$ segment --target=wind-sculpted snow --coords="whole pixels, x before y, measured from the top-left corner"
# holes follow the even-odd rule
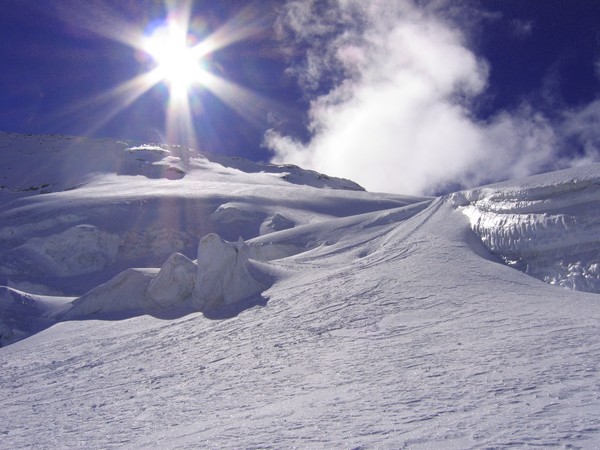
[[[263,294],[269,301],[218,321],[219,315],[190,314],[166,319],[143,315],[113,321],[91,320],[63,322],[0,350],[0,448],[223,448],[596,448],[600,440],[600,401],[597,394],[600,357],[600,305],[595,295],[557,289],[481,256],[486,250],[469,228],[468,218],[443,199],[401,208],[324,221],[261,236],[248,243],[248,249],[301,250],[270,261],[264,269],[280,274]],[[174,256],[157,291],[173,285],[167,280],[176,279],[184,297],[189,291],[190,261]],[[159,279],[157,273],[133,271],[123,279],[130,283],[121,299]],[[205,250],[228,248],[240,246],[209,237]]]
[[[4,286],[0,286],[0,347],[13,343],[39,332],[55,323],[58,315],[69,307],[70,298],[66,298],[36,295],[9,288]]]
[[[351,181],[330,177],[297,167],[258,164],[243,159],[199,152],[178,146],[139,144],[128,142],[55,136],[25,136],[0,132],[0,284],[7,284],[18,289],[33,289],[37,294],[57,293],[72,296],[79,296],[130,267],[160,267],[169,256],[176,252],[195,259],[198,242],[207,234],[214,233],[229,241],[248,240],[264,234],[329,219],[406,205],[422,199],[405,196],[367,193]]]
[[[348,189],[352,183],[338,180],[324,190],[315,185],[333,181],[298,168],[256,165],[242,160],[186,157],[178,148],[106,141],[106,171],[85,178],[92,163],[75,168],[70,163],[95,154],[83,145],[75,153],[50,146],[50,169],[40,163],[40,147],[1,155],[23,179],[0,166],[7,187],[0,190],[0,302],[0,449],[31,448],[419,448],[597,448],[600,443],[600,303],[597,295],[558,289],[498,262],[502,259],[529,272],[554,276],[555,284],[593,285],[598,249],[599,165],[430,199],[371,193]],[[54,173],[57,181],[42,189],[21,190],[17,187],[40,182],[35,166],[45,178]],[[184,172],[180,178],[170,179],[154,165],[170,164]],[[32,142],[58,145],[66,140],[31,137]],[[81,141],[101,150],[101,141]],[[69,174],[60,178],[59,161]]]
[[[506,183],[475,190],[453,194],[452,199],[469,218],[472,228],[490,251],[501,258],[506,264],[551,284],[575,290],[600,293],[600,169],[595,165],[595,171],[589,168],[566,171],[552,177],[534,177],[521,187]]]
[[[249,258],[250,251],[246,243],[241,239],[237,243],[226,242],[215,234],[209,234],[202,239],[198,246],[198,256],[195,262],[178,253],[172,254],[160,270],[151,268],[139,269],[129,269],[73,301],[72,306],[60,316],[61,320],[105,318],[105,319],[146,314],[156,314],[169,309],[185,306],[185,312],[202,311],[213,313],[258,296],[273,283],[268,273],[262,273],[259,266]]]

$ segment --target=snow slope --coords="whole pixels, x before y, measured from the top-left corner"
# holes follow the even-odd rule
[[[7,325],[31,336],[0,349],[0,448],[199,448],[475,448],[538,447],[594,448],[600,445],[600,304],[595,294],[563,289],[528,275],[534,266],[559,275],[560,261],[580,261],[582,266],[594,265],[597,165],[430,199],[418,199],[335,189],[291,183],[272,167],[265,171],[232,169],[232,163],[191,158],[181,178],[169,179],[104,172],[74,190],[14,199],[1,213],[2,241],[4,275],[32,288],[29,293],[5,287],[0,298],[3,320],[18,318],[28,310],[37,328],[24,330],[25,319]],[[75,248],[92,248],[103,264],[76,259],[89,271],[73,274],[69,257],[31,257],[20,273],[18,249],[33,239],[56,239]],[[186,219],[170,222],[160,218],[188,215],[205,205],[206,233],[188,246],[140,234],[151,225],[195,238]],[[119,247],[110,260],[110,241],[105,235],[118,236]],[[325,180],[316,174],[293,169],[307,180]],[[52,275],[35,275],[39,263],[52,270]],[[210,232],[234,233],[228,243]],[[62,248],[29,244],[27,256],[42,248]],[[159,211],[163,198],[172,202],[165,215]],[[165,241],[162,260],[151,252]],[[137,233],[137,246],[127,240],[128,233]],[[214,220],[214,213],[233,208]]]
[[[52,136],[28,136],[0,134],[0,207],[0,281],[3,276],[9,286],[43,294],[79,295],[129,267],[148,264],[159,266],[175,251],[195,259],[198,242],[205,235],[215,231],[225,239],[235,241],[329,218],[405,205],[420,199],[391,195],[374,195],[366,193],[355,183],[288,166],[259,165],[243,160],[203,154],[179,147],[136,145],[132,143]]]

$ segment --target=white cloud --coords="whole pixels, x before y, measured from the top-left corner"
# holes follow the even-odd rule
[[[305,52],[304,63],[292,69],[311,100],[309,113],[311,138],[306,144],[272,130],[265,135],[265,144],[275,152],[274,162],[293,163],[334,175],[350,178],[362,184],[369,190],[405,193],[432,193],[449,186],[469,186],[539,172],[556,163],[557,135],[546,118],[524,105],[519,111],[505,112],[484,123],[473,118],[472,104],[486,89],[489,65],[469,49],[467,38],[457,27],[440,16],[439,1],[435,10],[416,6],[408,1],[381,0],[372,2],[349,0],[326,2],[296,0],[288,3],[280,18],[279,29],[282,37]]]
[[[564,119],[561,125],[561,135],[568,139],[577,143],[580,153],[569,162],[570,165],[581,165],[600,160],[600,100],[596,100],[579,109],[568,111],[564,113]]]

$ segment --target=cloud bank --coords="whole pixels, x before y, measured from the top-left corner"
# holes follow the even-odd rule
[[[301,52],[300,63],[290,68],[310,100],[308,129],[311,136],[307,143],[271,130],[265,135],[265,145],[274,152],[273,162],[295,164],[337,176],[351,178],[370,190],[414,194],[428,194],[541,172],[577,163],[561,156],[557,151],[565,133],[580,138],[584,124],[599,113],[600,106],[590,105],[591,110],[565,113],[559,126],[524,102],[517,110],[501,112],[484,121],[475,116],[475,106],[487,89],[489,65],[470,49],[468,36],[447,17],[439,1],[419,6],[411,2],[344,0],[326,2],[295,0],[287,3],[280,16],[278,30],[282,39],[294,51]],[[597,136],[588,136],[587,150],[581,161],[597,158]]]

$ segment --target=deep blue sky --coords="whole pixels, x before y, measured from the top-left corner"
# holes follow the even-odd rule
[[[164,124],[164,105],[168,94],[164,86],[156,86],[99,128],[95,126],[113,106],[111,102],[88,102],[84,107],[77,107],[143,71],[143,67],[132,48],[88,30],[77,21],[78,14],[84,14],[93,21],[99,5],[107,5],[124,20],[141,29],[165,16],[162,1],[90,0],[0,0],[0,131],[43,134],[89,134],[94,136],[157,141],[162,139]],[[514,108],[525,99],[550,115],[556,110],[583,105],[596,99],[600,90],[600,2],[595,0],[488,0],[470,2],[477,15],[464,20],[474,51],[489,63],[489,85],[474,110],[482,120],[505,108]],[[300,56],[275,37],[273,27],[280,7],[285,2],[271,0],[254,3],[263,33],[215,52],[211,57],[211,67],[221,77],[233,81],[267,99],[266,107],[257,108],[251,121],[235,112],[208,91],[198,93],[203,110],[194,118],[199,144],[203,149],[262,160],[269,159],[269,154],[261,145],[265,131],[276,124],[281,132],[307,139],[306,116],[309,99],[300,88],[296,79],[284,71]],[[207,34],[219,28],[250,2],[242,1],[207,1],[195,1],[193,15],[203,17]],[[460,27],[463,11],[453,19]]]
[[[490,82],[495,96],[491,108],[506,107],[526,96],[537,96],[539,101],[549,101],[548,94],[555,101],[566,105],[577,106],[595,99],[600,92],[600,67],[594,66],[600,59],[600,2],[593,0],[489,0],[482,3],[488,11],[502,12],[502,20],[488,21],[481,33],[481,53],[491,64]],[[530,24],[530,30],[520,38],[514,36],[520,32],[514,29],[520,25]]]

